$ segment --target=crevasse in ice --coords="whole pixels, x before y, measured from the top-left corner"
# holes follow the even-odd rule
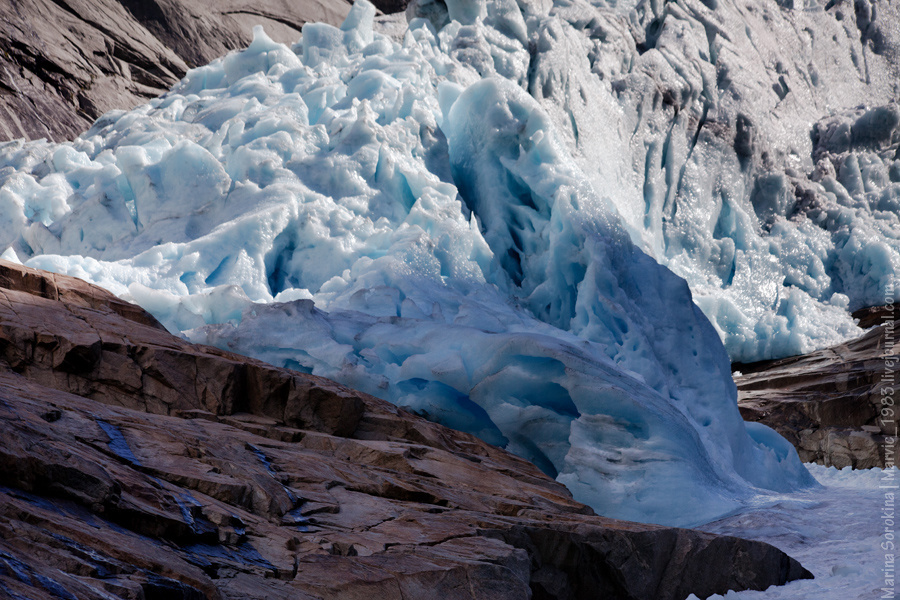
[[[894,115],[891,107],[821,122],[816,148],[849,164],[882,165],[883,222],[860,217],[865,207],[842,210],[820,203],[792,221],[789,174],[761,174],[742,199],[736,189],[706,194],[704,175],[729,167],[696,162],[715,159],[702,134],[677,170],[647,171],[641,187],[635,187],[630,150],[606,161],[630,116],[612,99],[615,86],[599,74],[611,55],[593,55],[585,45],[608,17],[609,8],[566,2],[419,2],[402,43],[373,31],[374,7],[358,1],[341,28],[309,23],[292,49],[272,41],[259,28],[249,48],[192,71],[170,93],[130,112],[110,112],[72,144],[14,143],[0,147],[0,245],[6,257],[91,280],[144,306],[184,336],[341,381],[507,448],[535,462],[603,515],[685,525],[728,513],[762,489],[781,491],[814,484],[789,444],[769,429],[740,420],[722,336],[738,359],[756,358],[830,340],[856,331],[846,309],[882,294],[897,265],[889,161],[877,153],[885,142],[852,135],[842,147],[841,126]],[[854,173],[817,182],[836,203],[859,203],[847,188]],[[672,161],[676,148],[658,149],[648,134],[647,160]],[[881,172],[860,176],[862,194]],[[714,214],[699,201],[714,197],[719,205]],[[680,168],[685,177],[678,185],[666,181]],[[660,62],[658,49],[636,54]],[[713,325],[694,304],[689,283]],[[864,282],[852,298],[849,282]]]

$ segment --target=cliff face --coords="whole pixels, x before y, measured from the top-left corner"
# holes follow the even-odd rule
[[[0,590],[9,597],[98,598],[595,598],[684,598],[692,592],[701,597],[731,589],[759,589],[810,575],[797,562],[769,545],[697,532],[604,519],[570,498],[568,491],[529,463],[469,436],[420,419],[387,403],[320,378],[281,369],[212,348],[189,344],[165,332],[148,314],[87,283],[2,262],[0,272]]]
[[[287,44],[297,40],[304,22],[341,23],[351,4],[345,0],[260,0],[255,2],[199,0],[36,0],[27,2],[13,2],[0,9],[0,89],[0,140],[45,137],[56,142],[76,137],[109,109],[128,109],[162,93],[183,76],[188,68],[203,65],[231,50],[245,47],[250,42],[252,25],[263,24],[272,37]]]

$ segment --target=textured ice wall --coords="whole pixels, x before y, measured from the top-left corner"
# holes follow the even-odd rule
[[[591,183],[613,202],[633,242],[688,281],[698,305],[712,321],[733,360],[751,361],[807,352],[858,334],[848,311],[883,301],[900,265],[897,207],[900,187],[900,107],[900,9],[895,2],[763,2],[736,0],[619,3],[597,0],[445,2],[441,0],[419,0],[409,8],[409,18],[424,17],[438,36],[445,66],[424,77],[447,78],[466,86],[484,77],[499,76],[522,86],[547,112],[567,150]],[[308,65],[336,60],[329,44],[339,38],[312,24],[307,33],[314,38],[301,58]],[[310,108],[314,123],[323,108],[338,100],[322,89]],[[46,206],[34,206],[38,220],[53,219],[60,206],[48,198]],[[18,182],[6,188],[23,201],[28,183]],[[10,228],[0,242],[16,241],[19,226]],[[66,192],[48,180],[51,195]],[[26,246],[16,246],[25,257],[31,254]]]
[[[859,333],[847,311],[882,303],[900,265],[897,195],[900,190],[900,106],[900,5],[896,2],[767,2],[732,0],[679,0],[675,2],[648,1],[613,9],[599,2],[557,1],[532,32],[533,55],[524,85],[550,114],[569,150],[591,180],[613,200],[636,243],[689,282],[696,302],[714,323],[734,361],[752,361],[807,352]]]
[[[844,296],[834,296],[833,272],[863,279],[873,273],[869,242],[880,244],[883,273],[893,275],[892,213],[885,210],[883,233],[869,212],[837,212],[832,231],[803,215],[786,219],[775,181],[741,172],[740,155],[754,166],[765,139],[707,141],[713,126],[689,116],[701,94],[688,77],[702,61],[669,70],[688,50],[665,52],[665,15],[656,40],[635,42],[646,10],[682,15],[681,4],[641,5],[629,12],[569,2],[525,3],[498,1],[422,5],[401,44],[372,32],[373,7],[359,2],[341,29],[311,23],[294,49],[273,43],[259,30],[250,48],[191,72],[170,94],[128,113],[110,113],[73,144],[9,144],[0,149],[0,246],[31,264],[84,277],[139,302],[186,336],[333,378],[480,435],[531,459],[604,515],[689,525],[733,509],[762,488],[784,490],[811,482],[788,444],[768,429],[740,421],[726,355],[713,328],[692,302],[688,285],[649,256],[684,273],[738,358],[787,351],[853,331]],[[862,143],[884,154],[895,141],[852,133],[884,129],[855,125],[892,118],[888,108],[822,123],[816,145],[827,157],[859,163]],[[822,287],[819,298],[784,279],[792,260],[801,265],[807,246],[822,254],[821,272],[808,265],[809,285]],[[730,174],[735,182],[733,205],[699,188]],[[727,285],[712,277],[722,265],[710,256],[733,246],[733,275]],[[678,43],[693,45],[702,28],[689,31],[674,18]],[[835,234],[863,227],[855,246],[835,244]],[[762,181],[758,195],[738,193],[742,180]],[[662,140],[654,128],[679,107]],[[794,243],[773,250],[773,232]],[[848,145],[841,145],[841,123],[851,123]],[[680,92],[664,87],[682,77]],[[650,166],[633,170],[640,155]]]

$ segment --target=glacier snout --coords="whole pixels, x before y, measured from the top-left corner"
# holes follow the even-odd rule
[[[696,524],[735,509],[761,490],[783,490],[814,484],[786,441],[757,426],[748,430],[738,413],[729,360],[715,329],[694,303],[689,283],[658,263],[612,195],[575,155],[553,113],[528,90],[530,47],[551,50],[550,38],[596,10],[585,4],[489,2],[458,14],[452,6],[440,31],[426,19],[414,19],[401,43],[374,31],[372,5],[359,0],[342,28],[311,23],[291,49],[257,31],[250,47],[192,71],[171,92],[133,111],[109,113],[73,143],[13,143],[0,147],[0,218],[4,256],[93,281],[148,308],[170,328],[188,337],[340,381],[516,451],[568,485],[577,498],[609,516],[672,524]]]

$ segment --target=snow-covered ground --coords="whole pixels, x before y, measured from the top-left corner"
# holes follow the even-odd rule
[[[758,499],[760,507],[699,527],[707,531],[759,540],[773,544],[801,562],[816,577],[761,591],[730,592],[724,596],[729,600],[864,600],[900,597],[900,583],[896,579],[894,556],[900,557],[900,524],[897,519],[900,502],[900,473],[897,469],[839,470],[809,463],[808,469],[824,487],[775,498]]]

